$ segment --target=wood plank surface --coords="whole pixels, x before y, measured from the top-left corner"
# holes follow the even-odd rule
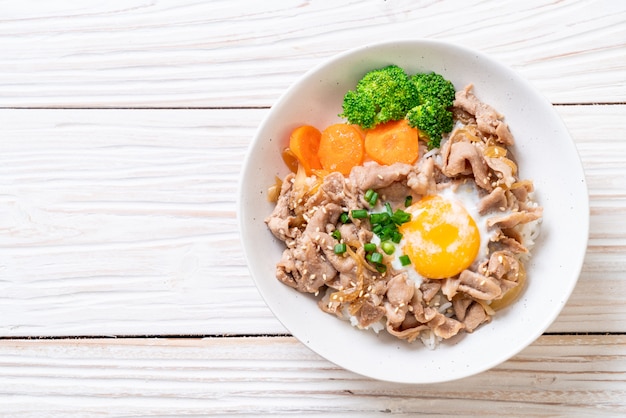
[[[0,336],[283,334],[287,332],[264,304],[250,278],[241,249],[236,222],[236,192],[241,162],[254,132],[267,110],[137,110],[48,110],[0,109],[3,139],[0,143],[0,307]],[[626,332],[626,206],[626,145],[622,138],[626,105],[557,106],[580,152],[586,172],[591,198],[591,226],[589,246],[579,283],[569,302],[549,332]]]
[[[203,2],[120,0],[87,3],[77,0],[37,2],[35,6],[21,0],[2,1],[0,24],[0,107],[243,107],[271,105],[287,87],[307,70],[333,55],[368,43],[401,38],[423,38],[449,41],[484,52],[516,70],[530,81],[554,103],[623,103],[626,96],[626,83],[623,75],[626,69],[626,2],[613,0],[525,1],[505,0],[495,3],[476,0],[462,1],[346,1],[340,2],[215,0]]]
[[[402,416],[433,415],[466,417],[475,416],[530,415],[540,417],[569,416],[618,416],[626,414],[626,336],[544,336],[512,359],[489,371],[461,380],[431,385],[406,385],[375,381],[346,371],[319,357],[291,337],[180,339],[0,340],[0,405],[15,416],[140,416],[259,416],[314,415],[350,417],[394,415]]]

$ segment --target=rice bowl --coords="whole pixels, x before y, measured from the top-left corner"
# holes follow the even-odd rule
[[[586,186],[581,164],[572,141],[551,105],[514,72],[479,53],[442,42],[407,40],[370,45],[341,54],[308,72],[284,94],[270,111],[258,130],[245,161],[239,196],[239,221],[246,254],[253,279],[266,302],[276,316],[293,335],[320,355],[342,367],[360,374],[382,380],[411,383],[430,383],[461,378],[486,370],[510,358],[531,343],[549,327],[566,302],[578,278],[587,242],[589,209]],[[364,332],[319,310],[314,297],[296,292],[275,279],[275,264],[282,252],[281,243],[272,236],[263,222],[274,206],[266,198],[267,189],[276,176],[283,178],[288,172],[280,156],[285,139],[296,126],[306,123],[324,126],[337,122],[343,96],[365,72],[394,63],[414,71],[436,71],[452,81],[458,89],[472,82],[478,96],[504,114],[516,141],[514,151],[524,176],[533,179],[544,212],[541,234],[534,244],[533,256],[527,266],[529,281],[521,299],[472,334],[455,337],[433,351],[422,346],[399,341],[381,333]]]

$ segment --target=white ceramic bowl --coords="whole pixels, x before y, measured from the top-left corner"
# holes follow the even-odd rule
[[[544,332],[558,315],[571,293],[579,276],[588,240],[589,209],[587,189],[581,162],[571,138],[552,106],[515,72],[478,52],[442,42],[422,40],[401,40],[365,46],[333,57],[308,72],[287,90],[269,112],[253,140],[244,164],[239,193],[239,219],[241,234],[250,271],[259,291],[274,314],[293,335],[321,356],[348,370],[380,380],[411,383],[433,383],[465,377],[484,371],[510,358],[530,344]],[[322,128],[338,120],[344,94],[367,72],[390,64],[400,65],[409,73],[435,71],[452,81],[458,90],[473,82],[476,96],[503,113],[516,140],[514,151],[520,167],[520,176],[534,180],[537,200],[544,208],[542,230],[527,268],[528,284],[520,299],[511,306],[499,312],[490,323],[450,343],[443,342],[436,350],[429,350],[418,341],[411,344],[393,338],[383,332],[377,334],[352,327],[349,323],[321,311],[312,296],[299,293],[275,279],[275,265],[282,253],[283,245],[272,237],[263,220],[274,206],[266,200],[266,191],[276,175],[283,177],[288,171],[281,159],[281,151],[286,145],[290,131],[302,124],[309,124]]]

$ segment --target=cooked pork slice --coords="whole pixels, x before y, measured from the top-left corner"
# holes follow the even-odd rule
[[[517,179],[514,174],[512,166],[506,163],[502,158],[493,157],[485,157],[485,161],[489,167],[494,171],[498,180],[498,184],[504,184],[508,188],[517,181]]]
[[[480,101],[472,92],[473,85],[470,84],[463,90],[456,92],[455,100],[453,105],[474,116],[479,130],[486,134],[496,137],[497,141],[506,145],[513,145],[514,139],[507,125],[503,120],[503,116],[496,111],[493,107]]]
[[[441,290],[444,295],[449,299],[447,300],[452,300],[457,294],[459,290],[459,287],[461,283],[460,279],[458,277],[454,278],[448,278],[441,280],[442,282]]]
[[[326,176],[314,194],[307,199],[303,206],[306,212],[313,210],[329,203],[334,203],[344,207],[355,207],[359,206],[357,195],[354,192],[342,174],[337,172],[333,172]]]
[[[456,318],[460,321],[464,321],[465,315],[466,317],[467,310],[472,303],[473,303],[473,299],[470,298],[464,295],[458,295],[452,299],[452,305]]]
[[[321,257],[318,249],[319,245],[310,235],[304,234],[294,248],[284,250],[282,258],[277,265],[276,275],[279,280],[303,293],[317,293],[327,280],[331,280],[336,276],[337,272],[333,266],[325,257]]]
[[[342,212],[342,207],[334,203],[329,203],[308,212],[308,222],[302,234],[307,234],[315,236],[321,232],[324,232],[334,227],[338,220]]]
[[[458,289],[460,291],[467,294],[476,299],[485,300],[491,300],[501,296],[501,289],[497,280],[491,277],[484,276],[470,270],[463,270],[459,276],[460,283]]]
[[[533,192],[534,186],[531,181],[524,180],[524,181],[519,182],[518,187],[511,188],[511,193],[516,197],[518,201],[523,202],[527,201],[529,193]]]
[[[490,321],[491,317],[486,313],[484,309],[479,303],[475,302],[467,309],[464,319],[462,321],[466,331],[470,333],[474,331],[478,326],[485,322]]]
[[[395,182],[402,181],[407,177],[408,173],[412,170],[412,166],[404,163],[397,163],[390,165],[380,165],[375,162],[367,162],[360,166],[355,166],[350,173],[349,179],[351,184],[364,192],[370,189],[377,190],[388,186]]]
[[[517,280],[520,273],[521,265],[517,257],[513,254],[507,251],[498,251],[492,253],[489,259],[487,270],[488,274],[499,279],[505,279],[515,281]]]
[[[407,184],[416,195],[426,195],[432,193],[436,190],[436,184],[434,176],[435,170],[434,158],[427,158],[420,166],[408,173],[407,178]]]
[[[429,329],[428,325],[420,324],[414,327],[398,330],[395,329],[390,325],[387,326],[387,331],[392,335],[400,339],[406,340],[410,343],[417,339],[420,335],[422,331]]]
[[[490,239],[490,241],[495,243],[498,245],[494,248],[506,251],[517,254],[521,254],[528,253],[528,249],[517,239],[504,233],[502,230],[498,230]]]
[[[542,214],[542,208],[538,207],[536,208],[532,208],[526,211],[512,212],[504,215],[491,217],[492,218],[487,219],[487,225],[490,227],[498,225],[497,226],[504,229],[508,228],[512,228],[520,224],[524,224],[541,218]]]
[[[508,204],[505,191],[502,187],[496,187],[487,195],[480,200],[477,207],[479,214],[483,215],[489,212],[496,211],[502,211],[508,208]]]
[[[491,181],[489,177],[489,170],[482,153],[479,149],[470,142],[453,142],[447,141],[443,147],[442,154],[444,157],[442,171],[446,176],[450,177],[473,175],[478,186],[488,191],[492,189]]]
[[[293,225],[296,218],[290,207],[291,191],[293,184],[290,180],[294,178],[294,174],[289,174],[282,183],[281,190],[277,203],[272,212],[265,220],[268,227],[274,236],[282,241],[285,241],[289,239],[294,239],[299,232],[297,228]]]
[[[387,293],[386,291],[387,300],[385,306],[388,323],[393,325],[402,323],[404,320],[415,291],[415,286],[413,281],[408,278],[408,274],[405,272],[401,272],[390,279],[387,286]]]
[[[444,339],[448,339],[458,334],[464,327],[463,323],[460,322],[455,319],[447,317],[439,312],[428,324],[429,326],[437,336]]]
[[[386,311],[382,306],[376,306],[369,302],[365,302],[357,313],[357,317],[360,327],[366,327],[382,319]]]
[[[428,304],[438,292],[441,288],[441,283],[438,281],[425,281],[419,286],[423,296],[423,300]]]

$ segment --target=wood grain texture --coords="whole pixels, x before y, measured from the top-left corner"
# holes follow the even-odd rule
[[[251,280],[242,253],[236,222],[236,192],[241,164],[248,145],[266,110],[0,110],[3,139],[0,143],[0,336],[124,335],[177,335],[272,334],[286,332],[262,301]],[[626,146],[621,136],[626,115],[626,106],[558,106],[581,154],[591,195],[591,228],[589,245],[581,277],[572,297],[550,332],[626,332],[626,233],[624,195],[626,188]]]
[[[626,3],[612,0],[528,1],[503,0],[496,3],[483,1],[336,1],[332,2],[219,0],[193,2],[137,0],[113,0],[86,4],[82,1],[38,2],[36,8],[20,0],[3,1],[0,22],[0,107],[183,107],[188,106],[221,107],[270,106],[289,85],[306,71],[334,54],[368,43],[397,38],[425,38],[449,41],[484,52],[512,67],[529,80],[554,103],[625,102],[626,86],[623,75],[626,69]]]
[[[98,416],[102,415],[149,416],[303,415],[348,416],[396,415],[401,416],[502,416],[503,410],[513,416],[617,416],[626,414],[626,336],[543,336],[532,345],[510,360],[491,370],[462,380],[432,385],[405,385],[375,381],[344,370],[321,358],[292,338],[266,338],[75,340],[24,340],[0,341],[0,402],[4,409],[20,416],[63,415]]]

